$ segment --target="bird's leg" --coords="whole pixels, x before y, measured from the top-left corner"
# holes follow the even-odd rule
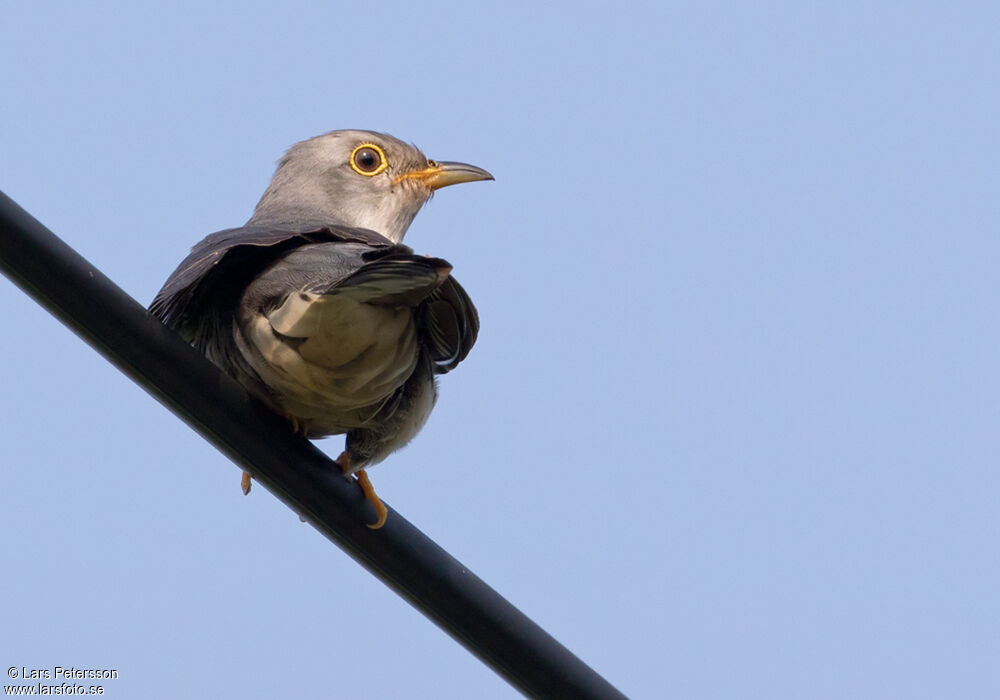
[[[377,520],[374,524],[366,525],[372,529],[379,529],[384,525],[387,519],[388,512],[386,507],[377,495],[364,469],[355,472],[355,478],[367,501],[372,505],[376,512]],[[336,461],[343,471],[345,475],[350,475],[351,469],[351,459],[348,451],[343,451]]]

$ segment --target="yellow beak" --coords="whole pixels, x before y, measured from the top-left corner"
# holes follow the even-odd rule
[[[428,166],[422,169],[406,172],[396,177],[395,182],[410,179],[416,179],[433,191],[446,186],[468,182],[495,179],[488,171],[472,165],[458,162],[451,162],[429,161]]]

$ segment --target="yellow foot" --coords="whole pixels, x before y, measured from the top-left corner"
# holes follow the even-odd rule
[[[355,477],[360,488],[366,499],[374,507],[377,517],[376,523],[367,525],[370,529],[379,529],[384,525],[387,519],[388,512],[386,507],[377,495],[371,483],[365,470],[361,469],[355,473]],[[349,473],[351,468],[351,462],[349,454],[345,451],[338,457],[337,462],[346,475]]]
[[[379,529],[384,525],[387,519],[388,512],[386,507],[377,495],[364,469],[361,469],[355,475],[358,483],[367,500],[371,503],[375,510],[377,515],[377,519],[376,523],[367,525],[370,529]]]
[[[241,487],[244,495],[248,495],[251,490],[251,476],[248,472],[243,472],[241,480]]]

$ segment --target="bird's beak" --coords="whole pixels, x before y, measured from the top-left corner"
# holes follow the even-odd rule
[[[416,179],[433,191],[446,186],[468,182],[495,179],[488,171],[472,165],[458,162],[429,161],[428,167],[422,169],[409,171],[400,175],[394,180],[398,183],[403,180]]]

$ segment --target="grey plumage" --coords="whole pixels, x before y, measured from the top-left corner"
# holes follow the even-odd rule
[[[340,130],[305,141],[289,149],[246,226],[213,234],[197,244],[156,295],[150,311],[310,438],[347,433],[345,470],[352,472],[378,462],[410,440],[422,426],[437,398],[435,376],[450,371],[466,357],[476,339],[479,323],[475,308],[443,259],[415,255],[401,242],[410,223],[435,190],[446,185],[492,178],[486,171],[465,164],[432,162],[417,149],[385,134]]]

